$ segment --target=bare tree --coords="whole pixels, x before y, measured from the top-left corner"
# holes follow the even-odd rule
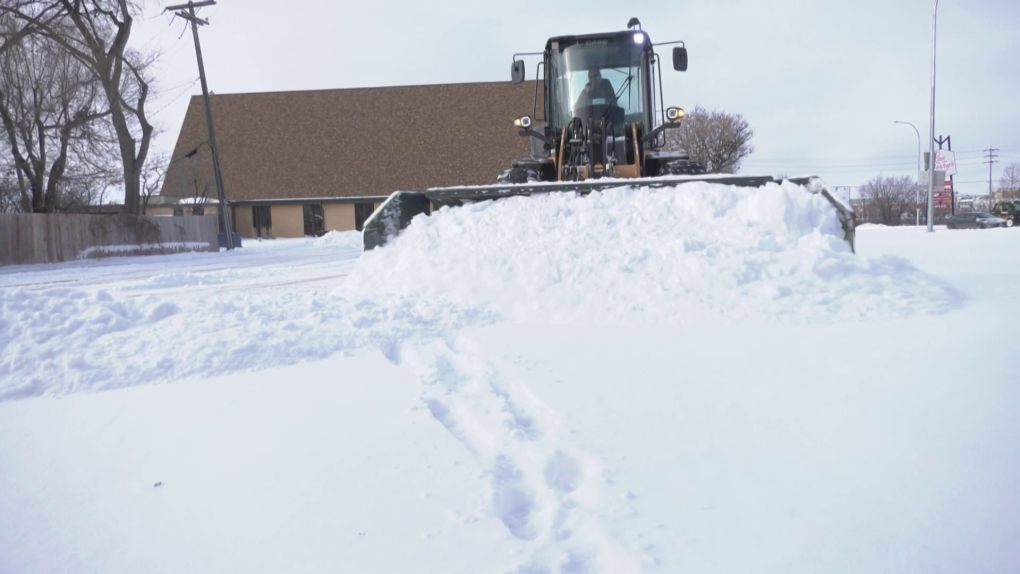
[[[18,182],[21,212],[52,212],[59,209],[59,195],[62,184],[67,177],[82,177],[74,158],[77,152],[84,156],[92,154],[92,143],[101,138],[102,128],[92,125],[108,114],[100,85],[83,65],[52,41],[40,35],[27,35],[0,54],[0,121]]]
[[[154,129],[146,117],[145,105],[150,93],[151,78],[148,71],[152,60],[126,47],[133,24],[133,15],[141,9],[137,0],[57,0],[62,16],[57,23],[41,18],[35,9],[21,4],[20,0],[5,0],[0,7],[0,18],[12,19],[19,27],[30,26],[33,35],[41,35],[57,43],[86,67],[99,83],[106,98],[113,130],[116,135],[123,172],[123,184],[125,192],[125,209],[126,213],[139,214],[141,206],[141,177]]]
[[[1020,163],[1011,163],[1004,168],[1000,177],[999,184],[999,189],[1002,193],[1002,198],[1020,198]]]
[[[212,182],[205,176],[206,172],[199,170],[198,162],[192,162],[190,174],[188,178],[189,189],[189,193],[192,204],[192,215],[205,215],[205,205],[209,200],[209,195],[213,186]]]
[[[41,26],[48,25],[59,19],[63,14],[61,2],[57,0],[44,1],[36,0],[2,0],[3,6],[0,6],[0,54],[17,45],[22,39],[39,31]],[[14,18],[11,13],[16,10],[31,15],[31,19]]]
[[[170,161],[168,166],[176,164],[175,170],[181,177],[176,178],[160,191],[164,195],[180,198],[182,204],[191,205],[191,215],[204,215],[206,204],[211,203],[209,198],[214,189],[214,184],[211,178],[211,155],[200,152],[204,146],[208,153],[208,144],[204,141],[193,149]]]
[[[21,204],[21,196],[15,172],[13,161],[9,156],[0,151],[0,213],[19,212]]]
[[[736,173],[739,169],[741,161],[755,151],[750,142],[755,133],[741,114],[731,114],[721,111],[708,111],[697,105],[682,121],[681,127],[667,131],[666,150],[685,150],[693,161],[699,163],[710,173]]]
[[[860,188],[860,193],[881,223],[888,225],[899,225],[904,214],[912,211],[915,205],[914,180],[908,176],[887,178],[878,175]]]
[[[162,153],[157,153],[146,163],[142,173],[141,180],[142,200],[141,213],[144,214],[148,206],[149,201],[153,195],[157,195],[161,189],[169,164],[167,156]]]

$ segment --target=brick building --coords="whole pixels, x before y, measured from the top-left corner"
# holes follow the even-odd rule
[[[227,200],[235,228],[244,237],[294,237],[327,231],[360,229],[365,217],[393,191],[457,185],[494,183],[496,176],[514,160],[529,155],[529,141],[516,133],[512,119],[534,111],[534,84],[480,83],[240,94],[210,95]],[[151,203],[148,213],[167,215],[192,209],[193,204],[217,199],[202,98],[196,95],[191,101],[160,194],[163,199]],[[211,204],[205,213],[216,213]]]

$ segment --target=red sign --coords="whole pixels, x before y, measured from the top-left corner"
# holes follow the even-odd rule
[[[933,205],[935,209],[951,210],[953,203],[953,186],[951,180],[946,179],[944,188],[933,191]]]

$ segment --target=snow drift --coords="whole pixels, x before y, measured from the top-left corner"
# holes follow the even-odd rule
[[[913,228],[864,229],[858,257],[834,240],[829,218],[805,193],[778,187],[753,190],[679,188],[673,196],[626,189],[584,198],[561,196],[444,211],[412,225],[418,238],[363,257],[355,234],[253,243],[228,253],[91,261],[0,271],[0,510],[0,570],[14,572],[387,572],[598,573],[635,572],[933,573],[1018,571],[1020,457],[1011,331],[1020,276],[1020,235],[1014,230],[928,234]],[[872,257],[881,251],[904,255],[968,294],[967,307],[942,316],[923,314],[957,305],[960,297],[900,259]],[[549,318],[603,323],[547,325]],[[880,310],[918,317],[887,321]],[[14,401],[38,394],[75,396]],[[137,385],[107,394],[82,392]]]
[[[561,193],[483,202],[459,208],[443,208],[430,217],[417,217],[405,232],[384,248],[366,253],[340,292],[348,297],[377,298],[380,294],[447,299],[488,306],[510,320],[563,322],[640,321],[679,323],[700,319],[735,321],[753,318],[832,321],[943,312],[955,306],[960,298],[936,279],[915,269],[908,261],[890,256],[875,258],[854,256],[843,236],[836,213],[825,199],[789,182],[753,189],[694,181],[674,188],[623,187],[583,196]]]
[[[460,330],[499,322],[685,324],[701,321],[736,323],[744,321],[833,322],[945,312],[961,302],[960,295],[899,257],[854,255],[844,241],[835,213],[824,199],[788,183],[754,189],[693,182],[674,188],[647,189],[624,187],[583,196],[556,194],[481,203],[417,218],[403,234],[385,248],[361,254],[357,233],[335,233],[313,240],[253,243],[238,252],[191,260],[187,256],[114,266],[125,279],[108,286],[90,267],[58,268],[36,282],[31,273],[0,293],[0,400],[114,388],[263,369],[376,348],[395,359],[403,345],[453,338]],[[151,349],[161,349],[158,360],[152,360]]]

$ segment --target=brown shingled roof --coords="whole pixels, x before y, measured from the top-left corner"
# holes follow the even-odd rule
[[[535,85],[530,82],[520,85],[502,82],[216,95],[210,97],[228,200],[312,197],[383,196],[397,190],[424,190],[430,187],[492,183],[499,172],[509,167],[512,160],[529,155],[529,141],[519,136],[512,124],[514,118],[533,111]],[[182,197],[193,194],[191,180],[213,181],[206,127],[201,96],[191,99],[161,194]],[[189,159],[183,156],[198,146],[198,153]],[[215,186],[210,186],[209,198],[215,198]]]

